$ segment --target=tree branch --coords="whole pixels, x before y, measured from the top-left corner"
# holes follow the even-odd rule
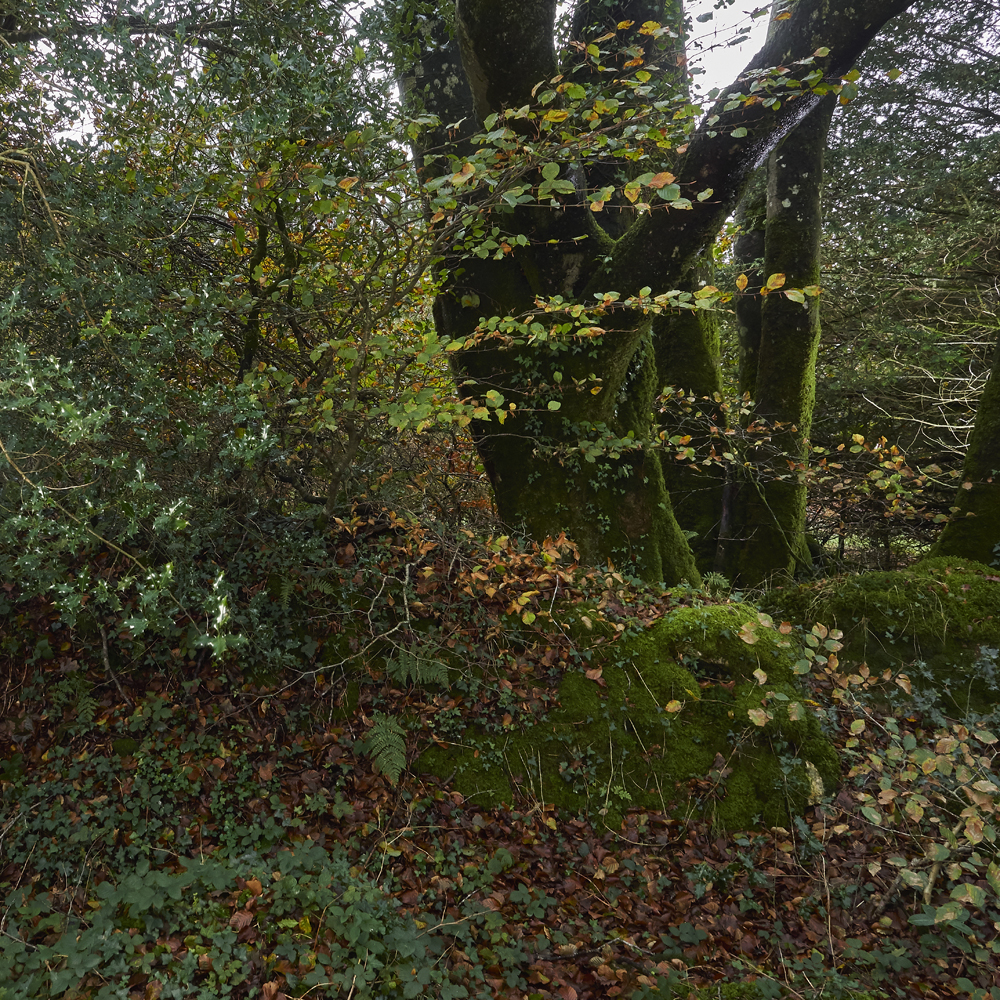
[[[882,25],[911,5],[914,0],[875,0],[855,7],[818,0],[801,0],[740,76],[726,91],[695,133],[679,166],[677,179],[688,194],[712,188],[712,196],[687,211],[663,210],[643,215],[618,242],[612,258],[594,276],[584,293],[585,300],[594,291],[618,290],[624,297],[648,285],[656,295],[673,287],[713,239],[738,202],[754,170],[790,131],[815,107],[822,97],[805,88],[784,98],[778,111],[764,106],[761,101],[748,102],[726,112],[727,93],[744,91],[747,78],[762,75],[767,68],[790,64],[813,55],[823,47],[830,50],[810,67],[822,70],[826,79],[838,79],[851,68]],[[731,135],[737,129],[747,129],[743,138]]]

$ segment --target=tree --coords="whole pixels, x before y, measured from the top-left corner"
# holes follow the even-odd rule
[[[0,563],[24,593],[55,593],[69,625],[85,610],[99,625],[127,619],[132,630],[176,637],[177,648],[224,648],[235,631],[281,660],[302,642],[272,639],[283,627],[261,582],[278,568],[318,560],[330,532],[367,490],[399,500],[391,466],[404,455],[397,443],[428,427],[442,432],[427,448],[442,447],[470,421],[450,389],[442,346],[429,315],[441,247],[465,224],[463,214],[438,231],[423,224],[423,197],[404,146],[426,123],[399,117],[388,80],[373,71],[339,5],[260,7],[252,3],[233,5],[221,19],[182,4],[124,14],[109,8],[24,4],[0,22],[0,44],[8,54],[0,99],[11,127],[0,146],[0,335],[4,377],[0,384]],[[76,562],[101,552],[116,566],[111,578],[94,581]]]
[[[1000,8],[993,4],[978,5],[975,10],[924,3],[893,21],[861,58],[859,68],[873,83],[837,116],[827,156],[831,213],[825,230],[825,307],[815,439],[829,448],[860,435],[873,443],[883,436],[904,450],[914,471],[923,470],[923,518],[886,520],[894,503],[871,482],[871,495],[816,511],[816,530],[822,534],[865,531],[882,536],[886,557],[892,535],[905,545],[926,545],[953,508],[963,512],[991,473],[976,464],[983,438],[973,447],[974,423],[990,424],[989,380],[997,334],[995,303],[998,218],[995,177],[998,147],[993,106],[1000,91],[994,53],[1000,41]],[[1000,508],[985,502],[977,507],[978,517],[956,531],[947,529],[941,545],[965,533],[981,535],[977,558],[990,563],[1000,522]],[[832,510],[840,514],[841,526],[825,521]]]
[[[819,103],[829,80],[838,83],[884,23],[909,5],[901,0],[866,5],[863,12],[819,2],[801,2],[782,15],[771,39],[696,128],[690,120],[686,132],[668,124],[679,103],[669,103],[669,112],[630,136],[629,118],[647,98],[665,109],[672,76],[657,69],[664,52],[677,53],[676,7],[634,3],[585,5],[571,23],[579,34],[560,56],[554,42],[555,5],[459,0],[454,27],[475,116],[523,165],[520,190],[492,215],[497,240],[510,249],[490,258],[452,256],[450,276],[434,307],[438,333],[464,346],[452,363],[465,397],[503,396],[504,421],[476,422],[477,445],[491,477],[501,518],[539,538],[567,529],[587,559],[631,562],[649,579],[697,578],[694,559],[675,518],[661,467],[648,442],[655,436],[648,416],[658,387],[656,356],[669,357],[676,347],[651,322],[649,305],[684,283],[728,216],[734,211],[756,167]],[[668,188],[673,200],[637,217],[616,241],[596,220],[603,198],[589,178],[617,154],[647,169],[646,190]],[[533,317],[556,296],[585,310],[576,326],[541,337],[513,327],[502,339],[485,335],[489,317]],[[560,126],[582,108],[604,145]],[[616,26],[610,38],[585,31],[598,11]],[[604,447],[580,457],[594,438],[604,439]],[[587,305],[595,301],[603,307],[598,326]],[[620,64],[634,74],[616,71],[617,52],[630,56]],[[783,399],[774,401],[775,415],[794,404]]]

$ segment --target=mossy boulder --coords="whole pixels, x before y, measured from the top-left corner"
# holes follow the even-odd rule
[[[593,635],[592,643],[583,649],[584,667],[568,671],[560,682],[557,707],[542,718],[514,720],[506,732],[466,731],[462,753],[436,746],[422,754],[421,765],[428,771],[450,777],[456,790],[485,806],[512,801],[516,786],[521,795],[563,808],[602,816],[615,827],[628,806],[706,815],[725,829],[780,826],[838,784],[837,756],[793,680],[793,647],[748,604],[676,609],[651,627],[612,632],[593,610],[568,611],[562,624],[572,636]],[[590,630],[580,617],[591,619]]]
[[[995,675],[1000,644],[1000,571],[979,563],[949,556],[923,559],[907,570],[837,577],[772,591],[760,603],[772,615],[806,626],[816,622],[844,632],[843,661],[866,662],[873,672],[906,670],[918,691],[939,693],[950,710],[987,712],[1000,701],[1000,680]]]

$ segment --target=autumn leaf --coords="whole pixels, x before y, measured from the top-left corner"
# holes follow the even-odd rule
[[[672,184],[675,180],[675,175],[668,172],[659,172],[648,182],[648,186],[654,189],[660,189],[667,185]]]

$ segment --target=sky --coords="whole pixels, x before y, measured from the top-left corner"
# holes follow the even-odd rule
[[[692,65],[700,64],[706,72],[698,78],[700,89],[721,88],[733,82],[750,59],[763,45],[767,31],[769,4],[763,3],[757,4],[739,0],[723,10],[714,10],[718,0],[689,0],[685,7],[695,20],[693,39],[695,43],[689,55]],[[711,19],[699,23],[697,17],[711,15]],[[751,16],[755,11],[763,11],[756,19]],[[749,34],[741,34],[740,29],[750,28]],[[699,54],[696,45],[702,46]]]

